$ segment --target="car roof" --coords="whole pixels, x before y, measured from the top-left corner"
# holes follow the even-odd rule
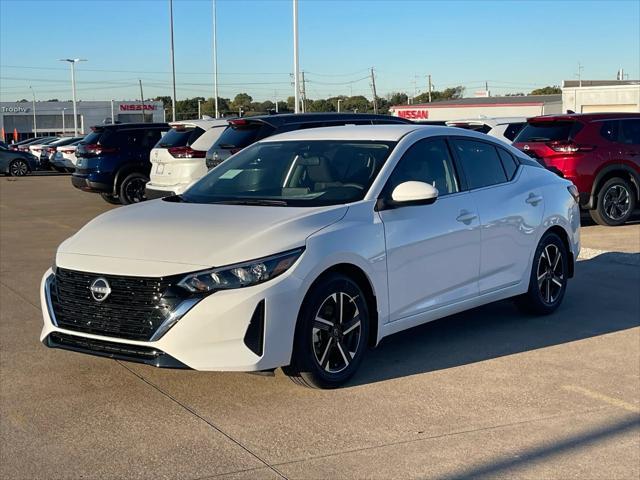
[[[504,124],[515,123],[523,123],[527,121],[527,117],[478,117],[476,118],[468,118],[452,120],[446,121],[447,125],[459,123],[478,124],[476,125],[485,124],[493,126]]]
[[[556,121],[576,121],[574,120],[583,121],[602,120],[609,119],[632,118],[640,118],[640,113],[624,112],[605,112],[601,113],[594,113],[582,114],[578,113],[568,114],[556,114],[537,116],[528,118],[526,122],[540,122],[547,121],[551,122]]]
[[[260,122],[267,123],[275,127],[287,124],[337,120],[341,121],[356,120],[390,120],[396,123],[412,123],[409,121],[396,116],[361,113],[348,113],[326,112],[317,112],[313,113],[302,113],[296,114],[292,113],[284,114],[262,115],[246,117],[240,119],[249,122]]]
[[[129,129],[152,128],[168,128],[170,124],[162,122],[152,123],[133,122],[131,123],[122,123],[102,125],[96,125],[91,128],[95,131]]]
[[[415,124],[411,125],[350,125],[327,127],[323,127],[293,131],[275,135],[265,138],[260,142],[299,140],[340,140],[363,141],[397,141],[409,133],[423,129],[431,129],[435,135],[439,132],[451,134],[453,127],[448,127],[419,125]]]
[[[205,130],[216,127],[227,126],[228,124],[228,119],[196,119],[192,120],[184,120],[168,123],[172,127],[178,126],[193,127],[199,127]]]

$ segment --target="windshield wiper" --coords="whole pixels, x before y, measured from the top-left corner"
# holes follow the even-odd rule
[[[238,205],[245,205],[268,206],[286,206],[289,204],[283,200],[256,199],[235,199],[233,200],[225,200],[213,202],[217,204]]]

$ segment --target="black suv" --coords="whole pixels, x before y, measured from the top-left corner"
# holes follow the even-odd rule
[[[75,172],[72,177],[72,184],[83,191],[99,193],[106,202],[114,204],[130,204],[145,200],[145,185],[149,180],[151,165],[149,158],[151,150],[165,132],[171,128],[165,123],[130,123],[99,126],[92,127],[93,132],[86,136],[76,149],[77,164]]]
[[[410,120],[387,115],[344,113],[306,113],[304,114],[283,114],[265,115],[241,118],[230,120],[227,128],[207,152],[206,157],[207,168],[211,169],[242,149],[262,139],[273,135],[296,130],[312,128],[351,125],[400,124],[413,124]]]

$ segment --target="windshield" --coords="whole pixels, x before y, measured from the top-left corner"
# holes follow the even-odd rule
[[[290,141],[258,143],[242,151],[213,170],[180,197],[182,201],[197,203],[221,203],[282,206],[316,206],[349,203],[362,199],[395,145],[391,142],[322,140],[324,141]]]

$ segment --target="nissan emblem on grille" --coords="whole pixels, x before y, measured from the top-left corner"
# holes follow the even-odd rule
[[[100,302],[104,301],[111,293],[111,289],[109,284],[105,278],[99,277],[92,282],[89,288],[92,296],[95,301]]]

